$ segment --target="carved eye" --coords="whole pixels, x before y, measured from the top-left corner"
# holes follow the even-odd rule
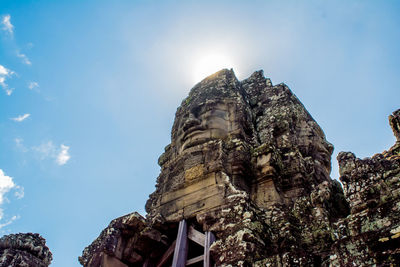
[[[224,111],[219,110],[215,110],[213,111],[212,111],[211,115],[217,117],[224,119],[226,118],[226,112]]]
[[[197,107],[192,108],[190,113],[196,118],[198,118],[199,115],[202,107],[200,106],[195,106]]]

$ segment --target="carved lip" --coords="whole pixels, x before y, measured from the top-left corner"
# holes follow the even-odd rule
[[[183,135],[182,140],[185,142],[188,138],[193,137],[193,136],[206,130],[207,129],[203,126],[199,125],[195,126],[193,126],[186,130]]]
[[[213,140],[210,138],[202,138],[204,139],[199,139],[195,140],[187,141],[183,144],[181,152],[182,151],[183,151],[187,149],[195,146],[198,145],[202,144],[210,140]]]

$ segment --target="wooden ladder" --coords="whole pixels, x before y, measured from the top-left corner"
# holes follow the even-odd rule
[[[173,254],[172,267],[183,267],[199,262],[204,261],[203,267],[212,267],[212,260],[210,257],[209,249],[211,245],[215,240],[215,237],[212,232],[206,232],[205,234],[198,231],[192,226],[188,226],[186,221],[182,220],[179,224],[177,238],[171,245],[158,262],[156,266],[159,267],[163,267]],[[204,254],[190,259],[187,259],[189,244],[189,240],[190,240],[204,247]]]

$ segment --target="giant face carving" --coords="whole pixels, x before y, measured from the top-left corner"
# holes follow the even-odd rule
[[[187,217],[205,209],[210,209],[228,201],[226,197],[237,189],[247,192],[256,203],[263,207],[278,203],[290,203],[300,196],[308,194],[312,187],[329,179],[330,163],[332,147],[326,140],[322,131],[301,103],[284,84],[273,86],[258,72],[246,81],[238,82],[232,71],[224,70],[205,79],[194,87],[178,109],[172,129],[171,144],[167,146],[159,161],[161,172],[157,182],[157,189],[151,196],[146,206],[146,210],[156,214],[162,211],[167,218],[180,218],[182,211]],[[221,185],[229,183],[226,189],[221,189]]]
[[[150,198],[145,208],[153,214],[159,213],[167,219],[174,220],[180,216],[189,217],[199,212],[203,212],[225,204],[231,199],[226,196],[233,194],[235,188],[248,189],[247,183],[242,182],[244,170],[251,162],[248,141],[253,139],[253,134],[251,122],[251,111],[241,91],[240,85],[230,71],[224,71],[215,78],[206,79],[194,87],[187,98],[178,109],[172,129],[171,144],[165,148],[165,152],[159,159],[161,170],[156,191]]]
[[[203,144],[212,140],[225,139],[229,136],[243,138],[246,130],[240,122],[245,120],[243,112],[244,109],[240,107],[240,103],[232,99],[226,99],[222,100],[207,100],[206,102],[186,108],[183,112],[182,116],[178,116],[179,120],[175,122],[175,134],[173,137],[173,143],[175,144],[177,154],[181,154],[185,150],[194,146]]]

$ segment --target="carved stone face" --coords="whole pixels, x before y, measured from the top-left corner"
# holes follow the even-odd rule
[[[272,86],[262,75],[253,75],[248,81],[238,82],[232,71],[224,70],[205,79],[194,87],[178,109],[172,129],[171,144],[167,146],[159,161],[161,168],[156,191],[151,196],[145,209],[154,215],[160,213],[171,221],[183,217],[189,217],[224,204],[229,200],[228,196],[244,192],[261,207],[267,207],[276,203],[291,203],[299,197],[307,194],[316,185],[329,179],[330,159],[333,148],[326,140],[323,132],[301,103],[285,85]],[[228,185],[224,189],[221,184]]]
[[[331,157],[333,150],[333,145],[323,139],[320,143],[317,143],[316,148],[316,149],[318,152],[316,159],[316,161],[318,161],[326,168],[327,172],[328,176],[329,175],[331,168]]]
[[[249,108],[242,97],[231,96],[219,98],[214,95],[201,93],[190,97],[190,102],[182,104],[177,110],[172,132],[172,141],[159,161],[161,168],[161,173],[158,179],[159,186],[146,205],[146,209],[154,214],[159,213],[168,220],[178,220],[182,217],[188,217],[226,204],[231,199],[225,197],[232,194],[239,194],[240,190],[248,190],[248,185],[244,174],[251,162],[250,157],[250,145],[246,142],[252,139],[252,132]]]
[[[321,128],[315,123],[310,123],[311,127],[307,128],[307,135],[300,136],[304,141],[302,142],[307,143],[308,150],[307,153],[304,153],[303,157],[307,156],[312,157],[316,169],[318,173],[315,174],[318,176],[323,176],[328,179],[331,168],[331,157],[333,150],[333,145],[329,143],[326,139],[324,134]]]
[[[204,103],[186,108],[179,121],[176,121],[174,127],[176,127],[175,131],[176,133],[173,138],[173,142],[175,143],[177,154],[181,153],[188,148],[205,143],[211,140],[225,139],[229,136],[244,136],[243,127],[239,122],[244,120],[243,109],[240,108],[240,104],[233,100],[226,99],[224,100],[208,100]]]

